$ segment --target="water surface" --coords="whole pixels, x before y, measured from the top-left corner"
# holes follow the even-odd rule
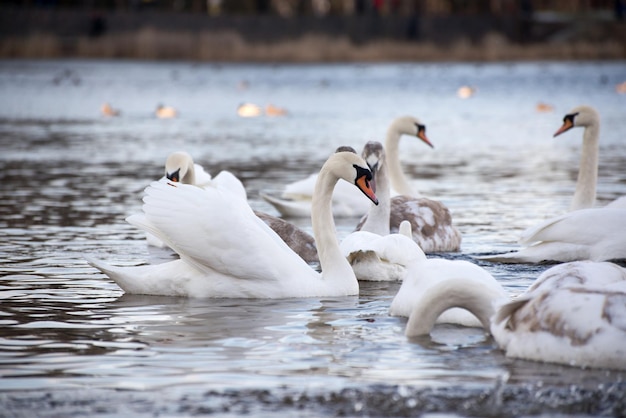
[[[124,222],[125,217],[140,210],[142,189],[162,175],[164,159],[170,152],[185,149],[212,174],[228,168],[244,182],[253,208],[276,214],[259,196],[260,191],[279,192],[283,185],[317,171],[327,156],[340,144],[360,149],[367,140],[383,140],[388,125],[397,115],[415,115],[426,125],[434,150],[408,137],[400,143],[403,165],[419,191],[448,205],[463,236],[462,252],[441,257],[472,260],[475,255],[514,250],[519,232],[542,219],[566,211],[573,195],[583,131],[577,129],[552,139],[566,112],[578,104],[592,104],[602,115],[598,193],[599,206],[626,193],[626,96],[615,93],[614,86],[626,78],[626,63],[596,63],[304,65],[231,65],[88,61],[4,61],[0,63],[0,253],[0,376],[0,402],[8,415],[195,415],[211,413],[314,416],[318,414],[411,415],[432,412],[472,415],[563,413],[619,415],[626,412],[624,372],[588,370],[504,358],[492,339],[478,330],[439,325],[430,339],[407,340],[402,333],[407,320],[388,316],[388,308],[399,284],[364,284],[358,297],[275,300],[203,300],[125,295],[112,281],[85,263],[85,253],[121,265],[136,265],[169,257],[147,249],[143,234]],[[547,266],[483,264],[513,296],[523,291]],[[279,105],[290,111],[288,117],[240,119],[234,110],[242,102]],[[181,112],[177,120],[156,120],[151,114],[158,103],[173,105]],[[102,118],[98,109],[105,100],[123,112],[119,118]],[[459,100],[455,90],[464,84],[478,88],[474,97]],[[338,219],[338,235],[350,233],[357,219]],[[553,112],[537,112],[539,102],[553,105]],[[310,232],[309,219],[294,221]]]

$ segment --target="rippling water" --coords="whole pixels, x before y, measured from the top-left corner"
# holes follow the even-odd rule
[[[142,189],[160,176],[167,153],[185,148],[211,173],[227,168],[243,179],[253,208],[274,213],[259,197],[259,191],[279,191],[283,185],[314,172],[337,146],[347,144],[359,149],[366,140],[382,140],[390,120],[405,113],[419,117],[427,126],[434,151],[407,137],[401,143],[403,165],[421,192],[447,203],[464,238],[461,253],[442,257],[468,259],[475,255],[515,249],[517,235],[525,228],[550,215],[566,211],[573,193],[581,142],[581,129],[552,139],[566,112],[578,104],[594,105],[602,115],[598,204],[626,194],[626,96],[615,93],[614,86],[626,78],[626,63],[423,64],[352,65],[231,65],[82,61],[0,61],[0,325],[0,403],[7,415],[124,414],[196,415],[210,412],[309,415],[324,414],[409,415],[427,411],[481,415],[556,413],[625,414],[624,372],[588,370],[507,359],[481,331],[441,325],[429,340],[408,340],[402,335],[406,320],[387,315],[398,284],[364,284],[358,297],[281,300],[199,300],[125,295],[114,283],[84,262],[85,253],[122,265],[135,265],[166,256],[147,249],[143,234],[124,222],[125,217],[140,210]],[[513,295],[522,292],[547,266],[512,266],[484,264]],[[234,110],[243,101],[287,107],[289,117],[239,119]],[[181,115],[177,120],[157,120],[151,115],[158,102],[177,107]],[[122,117],[109,119],[99,116],[99,107],[105,100],[122,110]],[[478,88],[469,100],[458,99],[456,89],[464,84]],[[338,219],[338,233],[344,237],[356,223],[356,219]],[[539,101],[553,105],[554,111],[541,114],[535,109]],[[297,220],[297,224],[310,231],[309,220]]]

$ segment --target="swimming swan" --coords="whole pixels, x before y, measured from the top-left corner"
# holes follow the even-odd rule
[[[226,192],[231,192],[242,199],[247,200],[247,193],[241,181],[229,171],[223,170],[214,178],[199,165],[195,164],[191,155],[185,152],[180,151],[169,154],[165,164],[165,178],[171,181],[194,185],[203,188],[212,185]],[[293,224],[271,215],[255,210],[256,215],[275,231],[288,246],[309,263],[315,263],[319,262],[313,237]],[[147,232],[148,244],[158,247],[164,247],[163,242]]]
[[[580,367],[609,368],[626,370],[626,348],[623,343],[626,339],[626,269],[609,262],[578,261],[554,266],[541,274],[525,293],[511,301],[502,301],[487,288],[478,283],[472,286],[460,287],[460,282],[452,280],[441,282],[422,294],[411,314],[405,332],[407,336],[417,336],[430,334],[437,314],[452,306],[461,306],[471,311],[480,318],[485,329],[491,332],[497,344],[509,357],[564,364]]]
[[[449,323],[475,327],[482,327],[486,316],[476,309],[470,312],[468,306],[458,305],[446,307],[446,305],[456,301],[455,293],[449,293],[450,289],[463,294],[474,288],[480,288],[482,294],[498,300],[507,299],[507,293],[496,279],[487,271],[479,266],[464,260],[428,259],[414,262],[408,266],[406,274],[399,289],[390,306],[390,315],[395,316],[409,317],[409,324],[420,322],[423,315],[431,328],[435,321],[439,323]],[[428,308],[419,309],[419,314],[412,313],[417,309],[428,303]],[[442,283],[447,287],[439,289]],[[487,305],[483,308],[487,310],[491,304]],[[434,285],[436,290],[430,290]],[[416,335],[411,331],[410,335]]]
[[[381,200],[382,204],[376,208],[371,207],[369,212],[361,219],[356,229],[385,235],[398,232],[400,223],[404,221],[410,221],[413,239],[424,252],[459,251],[461,242],[461,234],[452,224],[452,218],[448,208],[441,202],[421,196],[419,192],[413,190],[402,171],[398,155],[398,145],[400,136],[388,134],[384,149],[379,151],[378,170],[385,170],[382,174],[385,179],[375,183],[381,187],[389,187],[386,182],[391,182],[391,188],[401,193],[399,195]],[[415,118],[407,117],[395,120],[400,126],[413,124],[418,131],[417,136],[432,147],[425,135],[425,126],[420,124]],[[367,149],[372,146],[366,144],[364,152],[374,152]],[[399,127],[395,129],[390,129],[390,133],[401,131]],[[369,219],[373,214],[375,219]]]
[[[402,134],[416,136],[428,145],[432,146],[425,134],[425,129],[416,118],[406,116],[393,120],[387,131],[386,147],[393,149],[388,154],[395,152],[395,156],[388,157],[392,186],[397,193],[415,196],[415,193],[402,173],[398,155],[398,143]],[[304,179],[287,185],[280,198],[261,192],[261,197],[271,204],[285,217],[310,217],[311,205],[311,198],[317,174],[313,174]],[[361,216],[367,212],[370,205],[362,199],[354,189],[340,183],[333,194],[333,214],[338,217],[350,217]],[[401,221],[395,225],[396,230]],[[397,168],[391,165],[397,163]]]
[[[147,188],[142,214],[130,216],[128,222],[154,234],[179,254],[180,259],[162,264],[131,267],[113,267],[91,258],[87,260],[111,278],[125,291],[129,293],[207,298],[275,298],[341,296],[359,294],[358,282],[349,264],[339,250],[332,211],[332,191],[339,179],[353,183],[373,202],[378,201],[370,185],[371,173],[360,156],[350,152],[337,152],[329,157],[320,172],[312,202],[312,226],[319,254],[322,273],[316,272],[299,257],[265,224],[253,212],[247,202],[213,187],[202,189],[194,186],[166,181],[154,182]],[[171,217],[172,210],[180,214],[174,221]]]
[[[578,260],[606,261],[626,258],[626,199],[620,198],[602,208],[593,208],[596,198],[596,187],[598,167],[598,152],[599,114],[590,106],[579,106],[565,116],[563,125],[553,136],[557,136],[576,126],[584,127],[582,152],[576,188],[570,212],[547,220],[524,231],[519,242],[527,247],[515,252],[491,256],[479,257],[484,260],[507,263],[537,263],[545,261],[555,261],[566,262]]]
[[[340,243],[341,251],[350,263],[358,279],[368,281],[401,281],[406,273],[406,266],[418,259],[425,259],[424,251],[412,240],[411,226],[409,222],[405,221],[401,233],[389,234],[390,190],[389,182],[382,144],[372,141],[366,144],[363,150],[362,155],[373,175],[373,185],[379,201],[378,205],[372,204],[365,227],[346,236]]]

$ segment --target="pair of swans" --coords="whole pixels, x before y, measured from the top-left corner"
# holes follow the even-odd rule
[[[622,197],[601,208],[595,208],[599,147],[598,147],[600,119],[596,110],[588,106],[578,106],[564,117],[562,126],[553,136],[557,136],[575,127],[584,127],[582,152],[576,188],[570,212],[547,220],[524,231],[519,242],[526,247],[518,251],[497,255],[480,257],[484,260],[507,263],[539,263],[545,261],[568,262],[578,260],[589,260],[598,261],[626,259],[626,197]]]
[[[173,182],[179,182],[205,188],[211,186],[230,193],[243,200],[247,200],[247,194],[245,188],[240,180],[230,172],[225,170],[221,171],[214,177],[207,173],[201,165],[194,163],[193,158],[186,152],[178,151],[168,155],[165,165],[165,178]],[[315,263],[319,261],[313,237],[294,225],[282,219],[259,211],[255,211],[256,215],[278,234],[288,246],[308,263]],[[164,247],[164,243],[151,234],[147,233],[148,244],[158,247]]]
[[[330,156],[321,169],[316,185],[312,203],[312,226],[318,250],[322,273],[316,272],[300,257],[292,251],[277,234],[256,216],[246,201],[215,185],[210,185],[204,189],[192,185],[164,180],[152,183],[145,191],[143,213],[130,216],[128,222],[154,235],[179,254],[180,259],[162,264],[130,267],[115,267],[89,257],[89,262],[112,279],[127,293],[213,298],[270,298],[343,296],[359,294],[359,285],[352,269],[341,253],[337,240],[332,210],[332,191],[339,180],[345,180],[358,188],[375,204],[377,199],[369,183],[372,177],[366,163],[356,153],[341,151]],[[174,220],[171,213],[179,214]]]
[[[576,261],[555,266],[547,270],[522,295],[509,302],[480,281],[454,278],[443,279],[415,295],[405,332],[410,338],[429,334],[440,314],[452,307],[463,307],[478,317],[486,330],[492,334],[499,347],[510,357],[564,364],[581,367],[609,368],[626,370],[626,269],[609,262]]]
[[[387,130],[385,145],[386,158],[383,164],[392,189],[384,200],[384,205],[389,200],[387,221],[379,222],[374,232],[383,235],[397,232],[402,221],[410,221],[413,238],[425,252],[459,251],[462,235],[452,224],[450,212],[441,202],[425,198],[410,185],[402,170],[399,155],[399,142],[402,135],[415,136],[431,147],[433,146],[425,134],[426,128],[417,118],[405,116],[394,120]],[[313,186],[317,175],[313,174],[306,179],[287,185],[281,199],[262,193],[262,197],[276,208],[284,217],[299,217],[310,216],[310,204]],[[333,198],[334,215],[340,217],[361,216],[369,211],[370,205],[358,196],[352,188],[344,186],[336,188]],[[361,230],[369,215],[365,215],[356,229]],[[368,222],[365,230],[371,230]]]

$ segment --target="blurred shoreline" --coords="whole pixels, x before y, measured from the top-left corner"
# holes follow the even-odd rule
[[[375,62],[398,61],[472,61],[483,62],[549,60],[626,60],[626,23],[610,16],[599,14],[575,17],[551,14],[537,14],[531,19],[518,16],[374,17],[337,16],[331,17],[305,17],[249,16],[211,17],[193,14],[94,12],[67,10],[34,10],[3,8],[0,14],[0,58],[79,58],[210,61],[229,62]]]

